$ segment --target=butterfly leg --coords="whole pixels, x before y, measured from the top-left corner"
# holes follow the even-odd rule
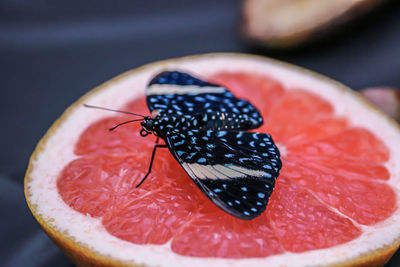
[[[156,150],[158,148],[166,148],[167,146],[165,145],[155,144],[153,150],[151,160],[148,171],[146,175],[144,177],[136,187],[137,188],[142,184],[151,172],[152,167],[155,156]],[[158,137],[156,142],[157,144],[158,139]]]

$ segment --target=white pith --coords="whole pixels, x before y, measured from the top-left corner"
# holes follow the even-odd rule
[[[150,266],[286,266],[308,266],[332,264],[348,260],[391,244],[400,238],[400,211],[398,210],[388,219],[372,226],[362,226],[363,233],[360,237],[342,245],[329,248],[301,253],[286,253],[264,258],[236,259],[206,258],[187,257],[172,252],[169,243],[162,245],[138,245],[118,239],[107,232],[101,223],[101,219],[83,215],[66,205],[58,193],[56,183],[58,175],[64,167],[74,158],[73,149],[81,133],[93,122],[109,115],[105,112],[83,108],[83,102],[70,111],[69,115],[47,140],[43,149],[32,163],[31,180],[28,186],[29,202],[37,207],[36,213],[55,229],[66,234],[74,240],[97,253],[128,263],[143,264]],[[164,62],[150,65],[105,85],[102,89],[85,101],[89,104],[115,108],[119,108],[132,99],[144,95],[146,83],[159,71],[169,69],[183,70],[202,77],[206,77],[218,71],[239,71],[265,75],[280,81],[287,90],[299,88],[313,92],[331,102],[337,115],[348,117],[352,124],[361,126],[371,131],[383,141],[391,151],[390,161],[385,164],[390,172],[391,178],[387,183],[391,185],[399,197],[400,183],[400,131],[388,120],[346,90],[341,90],[342,85],[296,68],[290,68],[277,62],[261,58],[238,55],[220,54]]]

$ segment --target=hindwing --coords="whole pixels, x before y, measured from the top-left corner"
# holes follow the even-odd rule
[[[265,209],[273,189],[281,167],[279,152],[270,135],[259,133],[215,131],[190,130],[183,132],[178,129],[166,133],[165,141],[171,152],[196,184],[209,199],[226,212],[238,218],[250,220],[261,214]]]

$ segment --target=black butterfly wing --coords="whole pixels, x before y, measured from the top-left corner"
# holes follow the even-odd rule
[[[270,196],[272,192],[281,167],[281,163],[278,149],[274,144],[270,135],[258,133],[215,131],[190,130],[183,132],[179,130],[167,132],[165,140],[171,152],[195,183],[210,200],[226,212],[238,218],[249,220],[259,216],[266,208]]]
[[[171,114],[189,117],[200,114],[205,117],[203,121],[207,121],[214,115],[214,122],[204,127],[212,126],[213,129],[222,129],[239,130],[244,130],[256,128],[263,124],[263,120],[258,110],[252,104],[245,100],[237,98],[225,88],[221,86],[203,81],[186,73],[174,71],[165,71],[154,77],[150,82],[146,91],[147,99],[147,104],[151,112],[157,110],[166,115]],[[218,120],[225,120],[222,128]]]

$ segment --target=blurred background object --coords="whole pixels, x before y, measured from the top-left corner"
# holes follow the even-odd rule
[[[385,87],[368,87],[370,88],[365,88],[360,91],[364,97],[365,97],[371,102],[393,118],[400,123],[400,92],[399,88]]]
[[[0,234],[3,238],[0,244],[1,266],[71,266],[71,264],[47,237],[30,214],[23,195],[23,179],[29,157],[40,138],[66,107],[92,88],[122,72],[156,60],[193,54],[212,52],[238,52],[260,54],[287,61],[319,72],[344,83],[355,89],[382,85],[400,87],[400,1],[393,1],[384,5],[359,24],[352,31],[300,49],[281,52],[265,50],[247,46],[239,37],[238,33],[242,3],[238,0],[210,0],[196,1],[174,0],[148,0],[144,1],[122,0],[109,1],[103,0],[70,1],[54,0],[0,0],[0,76],[3,95],[0,99],[1,119],[3,129],[0,141],[1,152],[0,187],[0,210],[3,215],[0,224]],[[386,266],[400,266],[399,252]]]
[[[242,34],[256,45],[274,48],[289,48],[303,45],[316,40],[320,40],[335,31],[343,30],[343,27],[352,22],[369,13],[386,0],[278,0],[245,0],[243,6]]]

